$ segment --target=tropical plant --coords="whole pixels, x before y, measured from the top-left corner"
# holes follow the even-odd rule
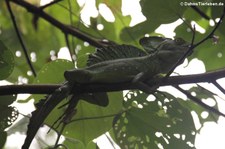
[[[140,12],[146,19],[130,27],[132,19],[130,15],[124,16],[122,10],[122,0],[113,1],[105,0],[88,1],[83,2],[74,0],[56,0],[44,5],[40,5],[40,0],[1,0],[0,8],[0,80],[10,81],[11,85],[1,84],[0,89],[0,147],[4,148],[7,137],[16,132],[25,133],[31,115],[24,115],[15,104],[29,106],[32,100],[36,103],[43,103],[46,94],[50,94],[65,81],[63,74],[66,70],[77,68],[85,68],[87,63],[88,55],[95,52],[96,48],[105,47],[111,45],[125,44],[140,47],[138,40],[145,36],[165,36],[155,31],[163,24],[167,24],[179,21],[174,27],[175,37],[181,37],[190,43],[189,52],[193,50],[192,55],[188,57],[188,62],[197,58],[204,63],[207,72],[199,74],[170,76],[179,63],[174,66],[169,73],[164,75],[162,80],[148,85],[156,91],[149,95],[139,90],[135,84],[110,84],[106,85],[92,84],[81,85],[80,90],[87,92],[107,92],[109,99],[109,104],[105,107],[81,100],[77,104],[69,121],[61,121],[58,126],[52,127],[66,110],[67,99],[62,100],[59,106],[55,107],[44,123],[53,133],[39,133],[35,139],[39,141],[36,148],[59,147],[72,149],[97,148],[97,144],[92,141],[99,136],[105,133],[114,147],[113,141],[122,148],[149,148],[153,149],[164,148],[195,148],[195,138],[205,122],[211,121],[216,122],[220,116],[225,116],[218,109],[218,95],[200,83],[210,83],[222,92],[225,98],[225,90],[218,80],[225,77],[225,65],[224,61],[225,49],[225,28],[224,21],[225,9],[224,2],[218,0],[206,1],[189,1],[181,2],[177,0],[141,0],[137,8],[141,8]],[[182,98],[166,90],[162,90],[162,86],[171,86],[186,96]],[[67,47],[71,60],[62,59],[58,58],[58,51],[68,51],[63,47]],[[201,127],[196,129],[193,118],[193,112],[197,114]],[[91,8],[97,12],[95,16],[89,18],[84,11]],[[27,93],[31,94],[26,100],[22,100],[17,94],[23,94]],[[54,143],[48,143],[43,136],[40,140],[42,134],[49,136]],[[195,84],[185,91],[181,84]],[[112,16],[110,21],[105,15],[108,10]],[[200,115],[206,111],[209,113],[205,118]],[[213,106],[206,105],[207,101],[213,101]],[[36,105],[38,109],[40,104]]]

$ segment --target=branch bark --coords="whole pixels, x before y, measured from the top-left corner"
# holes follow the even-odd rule
[[[166,80],[162,82],[157,82],[153,84],[151,83],[147,83],[150,87],[155,85],[164,86],[174,85],[187,84],[193,83],[208,82],[210,83],[218,79],[225,77],[225,68],[223,69],[217,70],[215,71],[192,75],[174,76],[170,77]],[[61,86],[60,84],[45,84],[39,85],[41,84],[37,84],[35,85],[12,85],[0,86],[0,95],[21,94],[21,93],[40,94],[49,94],[53,92],[53,91]],[[138,89],[136,85],[132,83],[120,83],[116,84],[75,84],[74,87],[73,92],[85,93],[86,92],[108,92],[125,90],[130,89]]]

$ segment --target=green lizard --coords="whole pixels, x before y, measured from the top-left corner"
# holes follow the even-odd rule
[[[174,40],[166,38],[158,37],[145,37],[140,40],[141,45],[146,49],[147,49],[153,54],[146,54],[140,57],[136,57],[118,58],[100,62],[83,69],[78,69],[70,70],[65,72],[65,77],[69,82],[80,83],[114,83],[131,82],[129,81],[135,82],[139,82],[148,79],[150,79],[158,74],[168,72],[170,69],[188,49],[189,44],[180,38]],[[162,41],[159,43],[152,43],[152,40]],[[125,45],[124,48],[128,49]],[[117,47],[113,48],[116,49]]]
[[[22,149],[28,149],[36,133],[46,118],[53,109],[66,97],[70,95],[73,88],[74,84],[89,84],[100,83],[109,85],[115,83],[131,82],[136,83],[140,89],[144,89],[145,92],[147,85],[142,82],[152,79],[159,74],[168,72],[175,63],[186,53],[189,48],[189,44],[180,38],[173,40],[168,38],[158,37],[145,37],[140,40],[140,43],[145,50],[144,51],[133,46],[127,45],[122,45],[110,46],[105,48],[101,48],[97,49],[96,53],[90,55],[88,61],[86,68],[69,70],[65,72],[64,76],[67,81],[58,89],[55,92],[48,96],[44,102],[42,100],[41,106],[38,106],[37,109],[32,114],[28,127],[27,136],[23,145]],[[86,93],[83,97],[81,95],[77,95],[76,99],[84,97],[86,101],[102,106],[106,106],[108,103],[108,99],[106,93],[96,93],[90,94]],[[71,111],[71,108],[75,108],[76,102],[68,106],[67,111]],[[94,100],[99,97],[100,99],[100,104]]]

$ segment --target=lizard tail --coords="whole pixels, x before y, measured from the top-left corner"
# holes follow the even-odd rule
[[[24,143],[22,147],[22,149],[29,149],[29,147],[39,128],[40,128],[44,121],[53,109],[65,98],[70,94],[72,87],[72,85],[68,83],[70,82],[65,82],[62,86],[57,89],[51,94],[47,96],[43,104],[42,102],[41,105],[37,106],[37,108],[33,113],[32,111],[32,116],[28,125],[27,135]]]

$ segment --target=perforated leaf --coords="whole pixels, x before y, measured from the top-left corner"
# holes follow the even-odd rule
[[[175,98],[168,98],[162,94],[155,94],[156,101],[147,101],[145,95],[138,93],[134,93],[136,94],[131,94],[128,100],[132,100],[136,106],[132,106],[128,108],[125,112],[114,119],[114,129],[115,137],[117,141],[121,148],[132,148],[137,149],[146,148],[157,149],[159,148],[159,144],[164,147],[173,148],[183,148],[187,149],[194,148],[193,146],[196,132],[193,120],[191,115],[189,111],[178,103]]]
[[[12,125],[15,120],[16,120],[18,116],[18,112],[16,108],[15,107],[11,107],[1,106],[0,109],[1,114],[0,117],[0,131],[4,131],[4,129],[5,129]]]
[[[210,121],[216,122],[218,119],[219,117],[220,116],[214,113],[209,111],[201,106],[190,100],[185,101],[181,100],[179,100],[180,105],[181,104],[189,110],[192,111],[196,112],[197,116],[198,114],[199,121],[202,127],[204,123]],[[218,111],[218,103],[216,99],[215,98],[216,95],[204,88],[200,86],[196,86],[198,87],[193,87],[190,89],[189,90],[192,94],[204,103],[208,104],[207,103],[207,101],[215,103],[213,106],[210,107],[217,109]],[[203,112],[208,112],[208,115],[206,117],[202,117]]]
[[[8,95],[6,96],[0,96],[0,114],[1,112],[0,117],[0,131],[4,131],[4,129],[5,129],[12,125],[15,120],[16,120],[18,116],[18,112],[16,108],[14,107],[8,106],[11,104],[16,100],[16,96],[14,95]]]

